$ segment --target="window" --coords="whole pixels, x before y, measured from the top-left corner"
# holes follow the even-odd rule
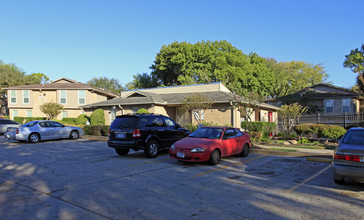
[[[164,118],[167,126],[170,127],[175,127],[175,123],[170,119],[168,118]]]
[[[28,104],[29,102],[29,90],[23,90],[23,102],[24,104]]]
[[[328,99],[324,100],[325,102],[325,112],[328,113],[333,113],[334,111],[334,100],[332,99]]]
[[[64,118],[68,118],[68,112],[66,111],[62,111],[62,120]]]
[[[26,110],[26,117],[32,117],[32,110]]]
[[[350,112],[351,112],[350,109],[351,100],[349,99],[342,99],[342,103],[343,113]]]
[[[10,90],[10,102],[12,103],[16,103],[16,90]]]
[[[13,110],[13,116],[12,114],[13,118],[14,120],[14,117],[18,117],[18,110]]]
[[[60,90],[60,104],[66,104],[66,100],[67,102],[66,97],[66,90]]]
[[[164,125],[164,122],[162,118],[160,117],[153,117],[155,118],[151,118],[147,124],[147,127],[160,127]]]
[[[132,113],[136,114],[135,113],[140,109],[137,107],[132,107],[131,111],[132,109]]]
[[[86,103],[85,100],[85,90],[79,90],[78,93],[78,100],[79,104],[85,104]]]
[[[226,130],[224,135],[223,138],[224,139],[228,139],[236,137],[235,131],[231,129],[227,129],[229,130]]]

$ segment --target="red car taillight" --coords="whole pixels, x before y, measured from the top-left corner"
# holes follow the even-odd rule
[[[19,134],[19,129],[16,129],[16,132],[14,133]]]
[[[141,134],[139,129],[135,129],[132,134],[132,137],[141,137]]]
[[[364,162],[364,156],[351,155],[339,154],[335,154],[334,157],[334,159],[337,159],[349,161],[360,162]]]

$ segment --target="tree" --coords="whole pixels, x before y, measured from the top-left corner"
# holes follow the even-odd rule
[[[63,108],[64,107],[60,104],[59,104],[52,102],[47,102],[49,103],[45,103],[41,105],[40,106],[40,111],[48,116],[47,117],[47,118],[52,119],[56,118],[61,112],[61,111]]]
[[[294,104],[287,105],[283,105],[279,108],[278,113],[281,121],[283,125],[283,130],[288,134],[292,129],[295,124],[298,120],[307,110],[307,108],[302,106],[301,105],[297,103],[292,103]]]
[[[353,50],[351,50],[349,54],[345,55],[345,60],[343,64],[344,67],[346,68],[350,68],[354,73],[358,74],[358,78],[364,85],[364,44],[362,44],[361,49],[357,48]]]
[[[272,58],[268,58],[266,61],[268,68],[272,71],[274,76],[273,81],[274,86],[270,87],[270,97],[279,97],[291,94],[296,92],[302,89],[316,84],[321,83],[326,80],[328,76],[322,64],[313,65],[313,64],[301,61],[279,62]]]
[[[49,81],[49,79],[45,74],[41,73],[33,73],[30,75],[25,75],[24,80],[24,81],[26,85],[41,84],[48,83]]]
[[[115,94],[120,94],[121,91],[125,90],[122,86],[117,79],[112,78],[110,79],[106,77],[98,77],[100,78],[95,77],[93,78],[87,82],[87,84],[94,87],[103,89],[111,92]]]
[[[204,112],[208,109],[213,105],[212,101],[206,96],[199,94],[195,94],[197,95],[191,95],[186,97],[182,102],[183,109],[186,111],[191,112],[199,125],[204,121]]]
[[[134,80],[131,82],[126,84],[126,88],[129,90],[135,89],[148,88],[158,87],[160,84],[157,79],[156,76],[146,73],[140,74],[139,73],[133,76]]]

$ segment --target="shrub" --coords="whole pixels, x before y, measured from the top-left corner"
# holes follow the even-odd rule
[[[46,120],[46,117],[14,117],[14,121],[19,122],[17,123],[23,124],[27,123],[31,121],[40,120]]]
[[[253,122],[243,121],[241,123],[241,128],[242,128],[249,131],[260,132],[264,134],[266,136],[268,135],[276,129],[276,123],[272,122],[267,122],[257,121]]]
[[[315,134],[319,137],[318,138],[324,137],[323,130],[324,130],[326,125],[322,124],[312,124],[311,127],[314,133]]]
[[[86,135],[103,136],[108,136],[108,132],[109,126],[105,125],[87,125],[83,127],[85,134]]]
[[[148,110],[144,108],[141,108],[135,113],[140,114],[151,114]]]
[[[340,126],[334,125],[326,125],[322,132],[324,136],[325,136],[331,139],[337,139],[345,134],[346,130],[346,129]]]
[[[76,119],[76,124],[79,125],[85,125],[89,119],[87,116],[88,115],[83,114],[79,115]]]
[[[262,140],[262,136],[263,137],[261,132],[256,132],[252,131],[254,132],[249,132],[251,141],[256,142],[260,142]]]
[[[293,130],[298,134],[296,135],[303,136],[301,135],[311,136],[314,132],[313,127],[312,129],[312,124],[301,124],[294,126]]]
[[[300,145],[301,144],[305,144],[309,143],[309,140],[303,137],[299,140]]]
[[[90,121],[91,125],[104,125],[105,123],[104,111],[102,109],[98,109],[94,111],[90,116]]]
[[[1,117],[3,117],[5,119],[9,119],[11,118],[7,115],[2,115],[4,116],[0,116]]]
[[[77,123],[76,122],[76,118],[62,118],[61,123],[66,124],[72,125],[76,125]]]

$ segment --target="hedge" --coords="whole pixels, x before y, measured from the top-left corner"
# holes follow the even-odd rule
[[[242,121],[241,124],[241,128],[247,130],[251,132],[260,132],[265,135],[268,135],[276,129],[276,123],[274,122],[252,121],[254,122]]]
[[[340,126],[336,125],[315,124],[314,124],[301,124],[294,126],[294,130],[299,136],[305,135],[309,137],[314,134],[318,136],[318,138],[326,137],[332,139],[336,139],[344,135],[346,131],[346,129]]]
[[[0,116],[1,117],[5,119],[9,119],[11,118],[7,115],[2,115],[4,116]]]
[[[76,124],[79,125],[84,125],[88,122],[86,121],[90,121],[88,117],[84,114],[79,115],[76,119]]]
[[[108,136],[108,132],[109,126],[107,125],[87,125],[83,127],[85,134],[86,135],[103,136]]]
[[[19,122],[17,123],[23,124],[27,123],[31,121],[40,120],[46,120],[46,117],[14,117],[14,121]]]
[[[77,125],[77,121],[75,120],[78,118],[61,118],[63,119],[59,122],[66,124],[73,125]]]

